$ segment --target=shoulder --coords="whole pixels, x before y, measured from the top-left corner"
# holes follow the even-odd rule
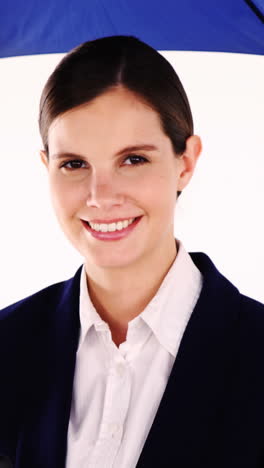
[[[245,314],[249,313],[256,312],[256,314],[263,314],[264,312],[264,304],[259,301],[255,300],[256,299],[252,298],[240,293],[241,301],[241,305],[242,309]]]
[[[221,273],[208,255],[202,252],[191,252],[190,255],[192,260],[203,276],[203,294],[206,298],[211,297],[210,305],[214,304],[214,308],[220,304],[221,313],[226,312],[226,318],[237,317],[241,325],[245,324],[249,322],[253,325],[262,324],[264,327],[264,304],[263,304],[255,299],[247,296],[240,292],[238,288],[226,277]],[[232,312],[236,312],[233,315]]]
[[[51,285],[0,310],[0,371],[1,375],[0,396],[0,406],[1,422],[5,430],[5,434],[0,433],[0,453],[3,441],[7,438],[14,440],[16,436],[17,426],[23,416],[25,408],[29,408],[35,397],[35,392],[42,381],[42,375],[47,357],[47,351],[50,347],[49,330],[56,307],[68,281],[62,281]]]
[[[45,311],[45,317],[47,313],[59,304],[62,299],[69,291],[73,292],[77,287],[79,285],[82,266],[80,266],[73,277],[69,279],[52,284],[20,300],[7,306],[0,310],[0,331],[2,323],[7,321],[11,322],[11,321],[15,322],[19,321],[19,316],[24,322],[25,318],[30,318],[30,316],[39,316],[41,311]]]
[[[203,276],[203,286],[200,298],[199,307],[200,318],[199,325],[199,332],[203,333],[203,338],[207,334],[212,338],[217,345],[219,350],[228,349],[227,356],[227,361],[232,369],[234,379],[237,378],[238,385],[237,389],[238,395],[242,388],[248,389],[251,384],[255,391],[257,387],[259,392],[263,395],[264,389],[264,375],[262,371],[264,347],[264,304],[240,292],[238,288],[227,278],[220,272],[209,257],[203,253],[195,253],[190,255]]]
[[[47,335],[47,331],[53,314],[65,282],[61,282],[51,285],[0,310],[0,357],[1,371],[4,365],[3,358],[8,366],[13,364],[13,368],[17,367],[18,362],[28,363],[30,354],[36,350],[41,339]]]
[[[55,349],[58,338],[65,328],[66,330],[72,330],[78,320],[78,307],[80,276],[81,266],[73,277],[67,280],[53,284],[0,310],[0,366],[1,376],[5,376],[7,387],[8,388],[14,384],[14,388],[18,386],[14,382],[23,382],[30,379],[30,375],[36,374],[37,369],[42,367],[39,362],[45,363],[47,359],[47,354],[51,349]],[[25,375],[28,371],[28,379],[25,379]],[[0,397],[2,391],[0,384]],[[30,369],[34,369],[34,371],[30,372]]]
[[[10,318],[14,318],[19,312],[24,311],[30,311],[31,308],[35,307],[39,304],[43,304],[43,302],[47,304],[52,301],[56,301],[56,296],[57,298],[60,293],[66,281],[62,281],[57,283],[53,284],[26,297],[7,306],[0,310],[0,322],[6,319]]]
[[[240,308],[239,321],[240,339],[244,342],[245,346],[250,342],[252,348],[257,347],[263,349],[264,341],[264,304],[254,299],[240,293]]]

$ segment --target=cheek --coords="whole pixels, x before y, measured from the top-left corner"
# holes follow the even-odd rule
[[[171,211],[175,204],[176,200],[176,196],[177,188],[176,179],[170,174],[166,174],[164,175],[159,175],[154,177],[150,180],[144,184],[141,184],[141,195],[145,198],[146,202],[152,205],[153,209],[159,210]]]
[[[50,182],[51,197],[56,214],[60,216],[70,216],[74,214],[80,207],[83,202],[83,192],[80,187],[57,179],[51,179]]]

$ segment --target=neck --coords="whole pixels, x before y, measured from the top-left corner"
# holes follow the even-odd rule
[[[122,343],[126,338],[128,322],[140,314],[155,295],[176,257],[177,253],[177,249],[175,239],[173,239],[173,243],[168,246],[166,250],[160,249],[152,254],[151,258],[147,258],[139,264],[130,265],[129,268],[120,269],[102,270],[92,267],[86,263],[87,283],[90,297],[93,304],[101,318],[108,323],[112,334],[113,341],[117,344]]]

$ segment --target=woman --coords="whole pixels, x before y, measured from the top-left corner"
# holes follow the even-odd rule
[[[201,139],[193,133],[193,122],[187,96],[173,68],[157,51],[135,38],[126,36],[114,36],[84,43],[65,56],[47,81],[41,97],[39,123],[43,146],[41,159],[47,170],[55,212],[66,236],[84,257],[84,263],[70,280],[55,284],[1,311],[0,339],[1,375],[0,403],[1,407],[0,452],[18,468],[109,468],[156,467],[205,468],[264,467],[264,382],[262,368],[264,345],[264,305],[241,294],[216,268],[205,253],[187,253],[181,241],[174,238],[174,211],[177,198],[191,179],[201,151]]]

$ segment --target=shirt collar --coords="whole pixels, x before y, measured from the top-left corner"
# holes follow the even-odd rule
[[[96,328],[103,328],[103,327],[107,328],[107,324],[102,320],[100,316],[97,312],[92,302],[88,291],[85,264],[83,264],[80,280],[80,305],[79,309],[80,317],[81,331],[80,329],[79,347],[80,347],[85,338],[85,337],[89,330],[92,326],[96,326]]]
[[[181,241],[177,239],[177,254],[174,261],[155,295],[140,315],[128,323],[130,328],[138,324],[143,320],[152,331],[162,346],[171,354],[176,357],[177,352],[183,332],[186,326],[200,294],[202,287],[203,278],[201,273],[192,260],[191,257],[185,249]],[[86,278],[85,265],[83,265],[80,281],[80,318],[81,328],[80,333],[79,346],[81,345],[89,329],[93,326],[98,329],[107,329],[107,325],[101,318],[93,305],[89,295]]]
[[[202,288],[203,281],[203,277],[201,273],[194,263],[180,240],[176,240],[177,244],[177,254],[175,259],[156,294],[142,313],[141,317],[149,326],[162,346],[171,354],[175,357],[184,331],[198,299]]]

